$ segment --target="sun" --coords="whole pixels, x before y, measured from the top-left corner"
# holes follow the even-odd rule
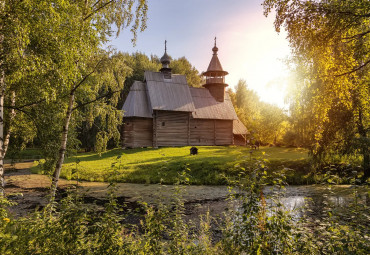
[[[243,76],[247,83],[249,89],[256,91],[261,101],[276,105],[282,108],[286,108],[287,106],[285,102],[289,73],[286,67],[282,62],[278,60],[271,59],[265,58],[267,59],[260,59],[254,66],[249,63],[244,65],[243,70],[239,70],[238,69],[239,73],[245,72]],[[232,84],[237,84],[238,81],[233,81]]]

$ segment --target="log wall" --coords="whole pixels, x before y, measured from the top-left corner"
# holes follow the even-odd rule
[[[122,131],[122,146],[130,148],[143,147],[151,147],[153,144],[153,120],[150,118],[124,118],[123,122]]]
[[[198,119],[190,119],[190,145],[229,145],[233,144],[233,136],[232,132],[233,128],[233,120],[220,120]]]
[[[231,120],[215,120],[215,144],[218,145],[232,145],[233,143],[233,121]]]
[[[230,145],[234,143],[234,139],[232,132],[233,128],[233,120],[227,120],[192,119],[191,113],[170,111],[155,111],[154,118],[124,118],[124,122],[122,128],[122,146],[130,148],[144,147],[171,146],[179,146],[196,145],[194,146],[206,145],[210,146],[215,145]]]
[[[190,122],[190,144],[193,145],[215,145],[215,140],[214,127],[215,125],[214,120],[202,119],[191,119]]]
[[[156,114],[155,128],[156,146],[184,146],[188,145],[188,137],[189,117],[190,113],[186,112],[164,111],[156,111]]]

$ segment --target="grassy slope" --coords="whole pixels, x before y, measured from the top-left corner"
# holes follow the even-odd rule
[[[193,156],[189,155],[190,147],[173,147],[154,149],[150,148],[125,150],[119,149],[110,150],[100,156],[96,153],[85,153],[66,159],[61,176],[68,179],[72,178],[93,181],[108,181],[114,179],[120,182],[147,183],[158,183],[160,182],[169,184],[176,182],[179,173],[186,168],[190,168],[190,184],[225,184],[225,180],[224,175],[236,175],[234,164],[244,162],[249,162],[251,158],[257,158],[262,156],[262,152],[266,152],[263,157],[270,160],[272,167],[278,167],[282,165],[292,167],[296,166],[300,167],[307,162],[307,151],[303,149],[267,147],[262,148],[258,151],[253,151],[252,156],[249,148],[232,146],[228,147],[220,146],[199,146],[199,155]],[[41,172],[37,166],[33,168],[33,172]]]

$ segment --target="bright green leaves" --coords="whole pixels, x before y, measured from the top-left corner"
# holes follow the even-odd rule
[[[331,152],[348,154],[357,152],[362,148],[353,146],[356,133],[363,137],[368,137],[370,124],[369,117],[369,97],[370,39],[370,6],[367,0],[342,1],[338,0],[313,1],[287,0],[267,0],[263,3],[266,16],[275,8],[276,12],[275,26],[277,31],[283,26],[287,31],[293,55],[292,61],[292,68],[299,78],[296,80],[291,109],[292,117],[296,119],[294,124],[298,132],[304,133],[306,145],[311,147],[314,155],[319,158]]]
[[[235,108],[237,114],[240,121],[242,121],[250,133],[252,139],[252,143],[258,141],[264,144],[276,144],[281,141],[282,135],[285,131],[287,123],[285,121],[287,117],[282,109],[277,106],[260,101],[258,96],[255,91],[249,89],[245,81],[241,79],[236,86],[235,93],[231,90],[228,91]]]
[[[199,87],[202,85],[201,82],[201,77],[198,70],[193,66],[191,64],[185,57],[182,57],[171,61],[170,66],[172,68],[172,72],[175,74],[181,74],[186,76],[187,82],[189,86],[195,87]]]
[[[16,109],[19,113],[15,116],[14,141],[21,137],[20,145],[30,141],[37,134],[36,144],[45,149],[45,158],[51,162],[55,161],[56,152],[58,148],[57,144],[62,130],[62,121],[69,103],[69,95],[74,92],[76,100],[72,103],[73,113],[70,124],[68,148],[77,148],[78,143],[76,130],[84,123],[91,127],[93,123],[98,127],[95,134],[99,133],[98,141],[103,143],[99,147],[104,149],[108,139],[119,140],[119,133],[117,127],[122,118],[122,114],[116,107],[125,80],[131,70],[121,58],[113,57],[100,47],[112,36],[112,26],[116,27],[119,31],[124,28],[131,29],[135,40],[137,29],[143,30],[146,26],[147,0],[121,0],[113,1],[103,0],[91,1],[79,0],[75,1],[55,0],[29,0],[19,1],[5,0],[0,7],[1,33],[4,37],[0,44],[0,69],[5,71],[6,92],[15,91],[16,95]],[[95,141],[95,136],[88,139]],[[27,129],[17,128],[27,126]],[[88,107],[91,103],[95,107]]]

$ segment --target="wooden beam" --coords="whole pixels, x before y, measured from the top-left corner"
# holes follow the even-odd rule
[[[191,112],[189,112],[188,117],[188,136],[187,143],[189,147],[190,144],[190,124]]]
[[[157,148],[158,147],[157,144],[157,112],[158,111],[154,110],[153,115],[153,148]]]
[[[216,120],[213,120],[213,125],[214,123],[213,127],[214,135],[214,145],[216,145]]]

